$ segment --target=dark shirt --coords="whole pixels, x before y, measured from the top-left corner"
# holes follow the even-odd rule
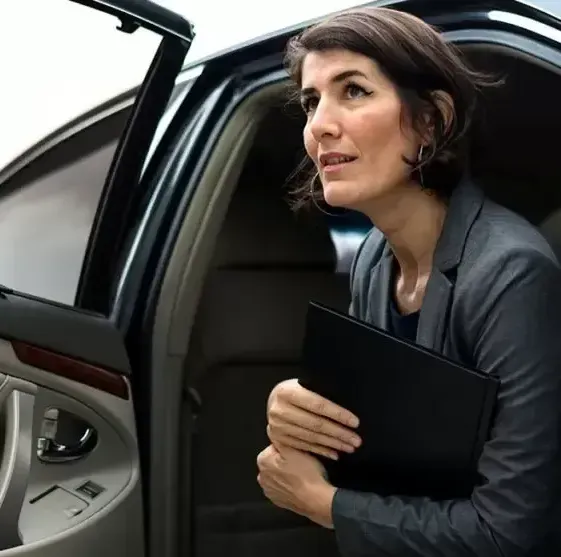
[[[389,314],[388,325],[388,332],[394,335],[405,339],[412,342],[416,340],[420,311],[413,312],[409,314],[402,314],[395,299],[395,295],[388,295],[388,310]],[[398,276],[398,265],[396,260],[393,256],[392,266],[390,282],[390,290],[394,291],[394,285]]]
[[[389,332],[394,335],[401,337],[409,341],[415,342],[417,331],[420,311],[418,311],[408,314],[402,314],[396,304],[395,300],[391,296],[389,305],[390,317],[390,328]]]

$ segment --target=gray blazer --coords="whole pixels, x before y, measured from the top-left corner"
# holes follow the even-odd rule
[[[525,220],[486,198],[476,186],[465,179],[452,196],[443,230],[435,251],[433,271],[428,282],[419,320],[416,342],[486,372],[496,374],[501,381],[494,427],[478,464],[482,482],[467,500],[436,502],[425,499],[387,498],[339,489],[333,502],[333,517],[339,549],[343,557],[528,557],[560,557],[561,549],[561,270],[551,249],[543,237]],[[362,245],[355,259],[351,273],[352,297],[350,314],[382,327],[387,327],[392,261],[393,255],[382,234],[374,228]]]

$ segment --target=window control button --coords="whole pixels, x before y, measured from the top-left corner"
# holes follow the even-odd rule
[[[76,491],[83,494],[92,499],[96,498],[99,494],[106,490],[105,488],[91,481],[88,481],[76,488]]]

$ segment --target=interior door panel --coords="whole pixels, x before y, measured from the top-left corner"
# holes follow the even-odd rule
[[[136,430],[132,400],[129,395],[128,362],[120,333],[108,320],[67,307],[13,293],[0,299],[0,309],[5,316],[0,331],[0,436],[3,446],[0,468],[0,555],[50,556],[79,555],[83,557],[144,556],[142,499]],[[59,412],[73,415],[86,425],[84,436],[73,446],[61,446],[55,440]]]

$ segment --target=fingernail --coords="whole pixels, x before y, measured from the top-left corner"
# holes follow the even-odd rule
[[[331,459],[337,461],[339,459],[339,455],[337,453],[333,453],[329,455]]]
[[[354,448],[358,448],[361,444],[361,438],[357,437],[353,437],[350,442]]]

